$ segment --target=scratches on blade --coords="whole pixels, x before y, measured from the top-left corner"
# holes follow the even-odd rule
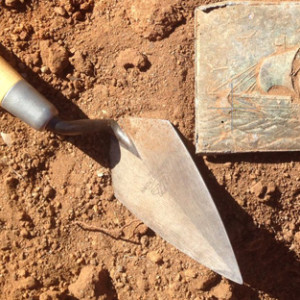
[[[140,155],[141,160],[124,148],[116,150],[118,146],[115,141],[111,146],[111,160],[115,161],[118,151],[119,161],[115,163],[112,171],[113,183],[116,196],[128,209],[159,235],[179,249],[202,264],[222,275],[238,283],[242,283],[242,278],[229,240],[220,216],[200,174],[188,152],[173,127],[168,121],[147,119],[131,119],[130,126],[135,128],[135,135],[130,137],[134,142]]]

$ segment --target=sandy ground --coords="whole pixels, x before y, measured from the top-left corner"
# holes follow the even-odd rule
[[[209,157],[193,156],[216,202],[230,236],[245,282],[242,286],[232,283],[197,263],[164,241],[144,225],[139,224],[126,208],[113,196],[108,158],[109,137],[103,133],[95,136],[63,138],[48,132],[36,132],[1,109],[0,114],[0,131],[11,135],[11,145],[0,139],[0,299],[152,299],[300,299],[300,233],[299,229],[300,187],[300,164],[299,153],[265,154],[251,154]],[[16,68],[28,81],[57,106],[63,117],[67,119],[108,117],[117,119],[130,116],[162,118],[170,120],[182,134],[190,151],[194,154],[194,8],[210,1],[108,0],[89,1],[73,0],[50,1],[2,0],[0,4],[0,54]]]

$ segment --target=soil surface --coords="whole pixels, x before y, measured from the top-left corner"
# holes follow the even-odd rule
[[[179,299],[300,299],[300,162],[299,153],[251,154],[209,157],[193,156],[217,204],[231,239],[245,281],[245,285],[234,284],[197,263],[164,241],[136,219],[113,195],[108,157],[109,135],[100,133],[94,136],[65,138],[49,132],[37,132],[1,109],[0,114],[0,130],[2,134],[0,145],[0,299],[121,299]],[[132,116],[168,119],[177,127],[191,153],[195,153],[194,140],[194,8],[209,1],[177,0],[99,0],[95,1],[67,0],[1,0],[0,5],[0,54],[25,78],[55,105],[65,119],[90,118],[119,118]]]

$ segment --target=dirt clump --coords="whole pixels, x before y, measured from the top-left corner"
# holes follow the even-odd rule
[[[8,7],[16,7],[19,3],[20,5],[20,1],[18,0],[5,0],[5,5]]]
[[[104,300],[112,299],[112,289],[110,285],[110,278],[107,269],[91,266],[85,266],[80,272],[78,279],[68,287],[71,294],[75,297],[79,299]]]
[[[92,72],[93,67],[91,61],[79,51],[76,51],[73,56],[69,59],[71,64],[74,66],[75,70],[81,73],[84,73],[88,75]]]
[[[21,280],[15,281],[13,289],[10,291],[9,291],[8,295],[9,295],[7,299],[22,299],[26,298],[26,294],[28,296],[30,290],[34,290],[38,288],[39,288],[39,283],[34,277],[28,276],[30,277],[19,279]]]
[[[120,68],[124,68],[126,70],[130,68],[134,68],[135,67],[141,71],[145,71],[149,66],[150,64],[146,56],[135,49],[129,48],[120,52],[117,58],[117,64]]]
[[[61,295],[59,292],[54,291],[47,291],[43,293],[39,296],[39,300],[60,300],[66,298],[62,296]]]
[[[131,5],[128,14],[129,19],[135,31],[145,38],[151,41],[155,41],[160,40],[168,36],[178,25],[182,23],[184,19],[182,14],[180,10],[180,1],[172,1],[168,0],[163,2],[159,0],[151,0],[149,1],[130,1]]]
[[[64,7],[60,6],[58,6],[54,8],[54,12],[59,15],[62,16],[66,16],[67,13]]]
[[[273,182],[269,182],[267,185],[267,189],[266,193],[269,195],[272,195],[276,193],[277,190],[278,192],[278,188],[277,185]]]
[[[152,262],[156,264],[158,264],[158,265],[163,263],[163,259],[161,255],[156,251],[152,251],[148,253],[147,254],[147,258]]]
[[[40,44],[40,51],[43,64],[49,68],[52,73],[57,74],[62,74],[62,73],[69,65],[69,55],[66,49],[58,44],[56,43],[52,43],[49,41],[41,41]]]
[[[199,273],[199,275],[191,277],[189,277],[194,279],[190,280],[189,285],[195,289],[195,290],[202,291],[206,291],[213,287],[218,282],[219,278],[219,276],[213,272],[211,271],[206,271]]]
[[[260,181],[256,183],[251,187],[251,192],[254,193],[257,197],[262,198],[263,198],[267,190],[267,188],[263,182]]]
[[[36,279],[33,277],[29,276],[29,277],[23,279],[19,281],[17,285],[18,285],[20,289],[34,289],[38,287],[38,283]]]
[[[213,296],[217,299],[224,300],[232,299],[232,289],[231,285],[227,282],[225,281],[221,281],[219,284],[212,289],[211,294]]]

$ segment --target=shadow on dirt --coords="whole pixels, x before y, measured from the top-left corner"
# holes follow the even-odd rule
[[[44,81],[35,73],[29,68],[25,66],[21,72],[18,68],[18,65],[23,62],[1,45],[0,46],[0,55],[10,63],[21,74],[25,73],[27,75],[26,79],[31,85],[39,90],[50,102],[54,104],[60,113],[60,115],[63,119],[67,120],[88,119],[88,117],[80,110],[78,106],[68,99],[60,92]],[[110,135],[107,133],[101,132],[85,136],[80,136],[64,137],[65,141],[71,143],[87,155],[92,158],[102,166],[109,167],[109,157]]]
[[[300,157],[299,152],[291,151],[293,152],[272,152],[250,153],[228,154],[211,155],[207,156],[209,161],[222,164],[229,161],[233,163],[236,162],[248,162],[268,164],[279,163],[300,162]]]
[[[299,299],[300,289],[300,264],[293,252],[288,249],[283,243],[276,241],[274,236],[270,232],[263,228],[259,228],[254,224],[253,220],[236,202],[227,191],[219,185],[213,175],[209,170],[201,157],[196,157],[195,160],[198,167],[201,172],[221,215],[229,236],[237,258],[245,284],[243,285],[234,284],[234,296],[238,299],[258,299],[259,295],[252,288],[265,292],[278,299],[284,300],[291,299]],[[299,154],[297,160],[295,155],[284,153],[281,154],[275,153],[258,155],[254,154],[223,156],[214,159],[214,162],[235,161],[241,161],[246,159],[248,161],[270,163],[299,160]]]
[[[244,285],[234,284],[234,296],[238,299],[259,299],[259,295],[254,289],[263,291],[280,300],[286,300],[299,299],[300,289],[300,264],[295,255],[289,248],[282,243],[276,241],[274,236],[270,232],[263,228],[258,228],[254,223],[250,215],[240,207],[232,196],[222,187],[217,182],[212,172],[208,169],[201,156],[193,155],[195,151],[194,145],[179,133],[187,148],[190,152],[213,198],[221,216],[227,231],[239,264],[244,281]],[[219,155],[212,155],[208,156],[208,160],[222,164],[226,162],[240,162],[244,161],[256,163],[262,163],[267,164],[300,161],[299,152],[293,152],[289,153],[285,152],[278,153],[251,153]]]

